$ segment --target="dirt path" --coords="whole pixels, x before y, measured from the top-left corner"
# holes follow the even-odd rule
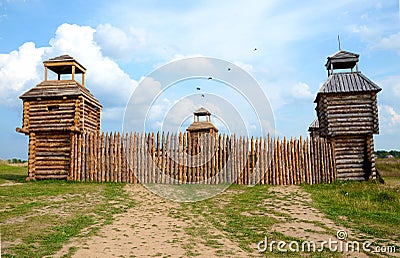
[[[312,203],[311,195],[297,186],[280,186],[268,188],[274,197],[264,202],[263,205],[267,206],[271,212],[270,216],[276,218],[279,222],[274,225],[271,230],[279,232],[284,235],[301,239],[307,241],[317,243],[317,248],[321,246],[321,242],[330,240],[337,241],[337,232],[339,231],[345,236],[341,242],[346,243],[347,240],[351,241],[360,239],[365,236],[359,234],[348,228],[337,226],[333,221],[329,219],[320,211],[310,206],[311,201]],[[361,252],[353,252],[350,248],[350,252],[346,252],[346,248],[343,248],[343,255],[347,257],[367,257],[369,256]]]
[[[103,227],[100,231],[98,236],[91,237],[89,240],[76,246],[76,243],[69,244],[56,256],[61,256],[71,245],[79,248],[73,257],[186,257],[192,255],[199,257],[214,257],[218,256],[229,257],[248,257],[249,255],[242,250],[234,243],[215,228],[211,229],[214,234],[218,234],[220,237],[219,241],[224,244],[224,250],[207,246],[196,240],[196,236],[189,235],[185,232],[185,228],[193,223],[192,219],[185,221],[189,218],[178,218],[175,216],[170,216],[170,210],[179,209],[180,204],[163,199],[139,185],[128,185],[126,189],[136,201],[135,208],[130,209],[127,213],[117,216],[113,224]]]
[[[73,242],[65,246],[56,256],[59,257],[68,252],[69,247],[74,246],[77,250],[73,257],[185,257],[189,256],[204,257],[256,257],[261,255],[256,250],[256,242],[253,253],[247,253],[221,231],[215,228],[200,216],[195,218],[190,214],[181,214],[177,216],[175,211],[180,210],[180,204],[162,198],[149,191],[140,185],[127,185],[126,189],[136,201],[135,207],[125,213],[117,216],[113,223],[100,229],[98,236],[91,237],[87,241],[80,243]],[[337,226],[334,222],[326,218],[322,212],[310,206],[312,200],[310,195],[297,186],[279,186],[268,188],[274,198],[266,200],[261,205],[268,207],[266,216],[271,216],[279,221],[270,230],[279,232],[284,235],[307,241],[313,241],[317,243],[331,239],[336,240],[336,232],[343,229],[350,240],[366,238],[350,229]],[[207,233],[216,236],[216,245],[209,245],[195,233],[199,230],[207,228]],[[347,257],[368,257],[365,253],[341,253]]]

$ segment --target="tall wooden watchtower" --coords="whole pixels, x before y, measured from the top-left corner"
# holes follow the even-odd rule
[[[218,134],[218,130],[211,122],[211,113],[207,110],[202,107],[197,110],[193,112],[194,117],[194,121],[186,130],[188,133],[188,137],[191,144],[193,150],[196,150],[200,140],[201,136],[207,134],[212,136],[216,138]]]
[[[67,55],[63,55],[44,62],[45,73],[44,77],[44,81],[34,87],[20,96],[23,102],[23,115],[22,128],[17,128],[16,130],[29,136],[28,180],[33,179],[67,179],[69,172],[71,160],[71,139],[74,134],[81,134],[84,132],[100,132],[100,115],[102,107],[98,100],[95,98],[85,86],[85,75],[86,69],[73,58]],[[49,69],[57,75],[57,79],[49,81],[48,74]],[[81,84],[75,80],[77,74],[81,74]],[[70,78],[61,78],[66,76]]]
[[[328,74],[328,79],[321,87],[315,99],[317,116],[317,121],[313,124],[318,126],[318,136],[327,138],[333,145],[335,156],[335,161],[338,179],[350,179],[355,180],[376,179],[376,174],[374,152],[373,134],[379,134],[377,94],[381,89],[358,70],[359,55],[346,51],[340,50],[327,58],[326,67]]]

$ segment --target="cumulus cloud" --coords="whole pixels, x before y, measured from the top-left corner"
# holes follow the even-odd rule
[[[377,108],[379,108],[380,124],[383,130],[382,131],[390,133],[398,133],[400,130],[400,115],[392,106],[386,105],[381,105]]]
[[[89,26],[81,26],[73,24],[62,24],[57,29],[54,37],[50,40],[49,47],[36,48],[35,44],[31,42],[24,43],[18,50],[13,51],[8,54],[0,54],[0,105],[5,106],[16,106],[20,104],[17,97],[25,91],[33,87],[43,80],[43,73],[42,62],[56,56],[66,54],[70,55],[80,62],[87,70],[86,85],[95,96],[99,99],[102,104],[111,108],[103,117],[106,119],[112,119],[110,115],[116,113],[109,111],[115,108],[120,108],[125,106],[130,96],[137,84],[137,82],[129,77],[119,66],[116,62],[102,53],[101,48],[93,37],[96,30]]]
[[[0,54],[0,105],[7,106],[14,106],[19,105],[18,96],[29,88],[35,85],[39,82],[42,75],[39,75],[40,65],[42,61],[42,56],[44,53],[44,48],[36,48],[34,43],[30,42],[26,42],[17,50],[13,51],[8,54]]]
[[[103,55],[100,47],[94,39],[94,34],[96,30],[88,26],[83,26],[67,24],[63,24],[57,28],[55,37],[50,40],[51,47],[45,52],[49,56],[55,56],[63,54],[69,54],[79,61],[81,64],[87,68],[87,84],[91,91],[104,103],[114,105],[125,105],[138,82],[133,80],[119,67],[117,63],[108,57]]]
[[[127,32],[121,29],[113,26],[109,24],[100,24],[96,29],[94,35],[94,39],[98,44],[104,54],[113,58],[128,61],[133,57],[136,51],[146,45],[146,35],[144,29],[138,29],[131,27]]]
[[[376,44],[374,48],[384,50],[393,50],[397,52],[400,56],[400,32],[396,33],[398,34],[393,34],[388,36],[388,37],[383,38]]]
[[[314,97],[314,93],[313,95],[310,90],[310,86],[308,84],[301,82],[299,82],[292,86],[292,87],[290,90],[290,94],[293,98],[297,99],[308,100],[312,99]]]

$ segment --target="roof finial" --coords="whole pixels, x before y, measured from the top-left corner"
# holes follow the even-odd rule
[[[338,35],[338,43],[339,51],[341,51],[341,46],[340,39],[340,35]]]

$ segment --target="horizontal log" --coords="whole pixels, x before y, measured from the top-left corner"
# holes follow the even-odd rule
[[[66,109],[62,109],[55,111],[50,112],[46,110],[47,111],[40,110],[42,111],[30,112],[30,117],[31,119],[35,119],[37,117],[49,117],[66,116],[75,115],[75,110],[72,108],[67,110]]]
[[[17,127],[16,130],[16,132],[20,133],[29,134],[29,130],[25,128],[21,128]]]
[[[326,108],[327,108],[327,110],[337,109],[341,109],[358,108],[362,109],[367,108],[367,109],[371,108],[374,108],[374,105],[370,105],[374,102],[370,101],[372,102],[364,103],[359,103],[361,102],[352,103],[350,106],[349,103],[345,102],[333,105],[330,101],[329,104]]]
[[[39,145],[37,146],[36,147],[36,151],[39,152],[45,152],[47,151],[55,153],[70,153],[68,152],[72,149],[71,148],[70,146],[53,146]]]
[[[349,127],[348,129],[340,130],[328,130],[327,136],[328,135],[333,137],[338,136],[342,136],[347,135],[345,136],[352,135],[358,135],[363,134],[367,135],[371,134],[371,130],[367,130],[359,128],[352,130]]]
[[[329,117],[328,122],[332,124],[335,123],[339,123],[341,124],[345,122],[360,123],[365,123],[369,124],[373,123],[374,119],[372,116],[347,116],[340,115],[336,116],[333,116]]]
[[[70,167],[69,164],[64,165],[60,165],[44,164],[38,165],[40,164],[35,164],[35,168],[37,172],[38,170],[40,175],[40,171],[63,171],[68,171]]]
[[[350,150],[356,151],[360,151],[364,149],[365,145],[365,142],[360,143],[358,142],[354,142],[356,143],[349,145],[351,144],[345,143],[347,144],[336,143],[335,146],[335,153],[340,153],[345,152],[345,153],[349,151]]]
[[[364,161],[364,159],[340,159],[336,158],[336,164],[362,164]]]
[[[62,162],[67,163],[69,164],[70,160],[70,158],[65,156],[66,157],[51,157],[51,160],[54,161],[58,161]],[[45,156],[41,156],[43,157],[36,157],[35,159],[35,163],[40,161],[44,162],[48,162],[49,161],[49,157]]]
[[[338,174],[337,178],[340,180],[358,181],[365,181],[366,179],[362,176],[351,176],[353,177],[345,176],[340,176],[340,178]]]
[[[367,99],[365,100],[372,99],[373,97],[373,92],[372,94],[358,93],[353,92],[350,94],[334,94],[326,95],[324,99],[324,101],[329,101],[327,102],[335,101],[339,101],[344,100],[348,101],[352,100]]]
[[[68,176],[67,174],[63,175],[59,174],[61,175],[35,175],[35,179],[40,180],[44,180],[48,179],[47,180],[51,179],[58,180],[62,180],[62,179],[66,180]]]
[[[68,152],[62,152],[58,153],[54,152],[47,152],[39,151],[41,152],[36,152],[36,158],[43,157],[50,157],[54,158],[58,156],[58,157],[62,158],[61,157],[67,156],[67,157],[71,154]]]
[[[359,164],[355,163],[351,164],[352,163],[340,164],[336,163],[336,168],[341,171],[348,169],[357,169],[361,168],[362,170],[363,166],[363,163],[357,163]]]
[[[53,166],[62,167],[69,166],[69,160],[54,160],[50,158],[50,159],[45,160],[43,159],[39,161],[40,160],[35,161],[35,164],[40,167],[45,168]]]

